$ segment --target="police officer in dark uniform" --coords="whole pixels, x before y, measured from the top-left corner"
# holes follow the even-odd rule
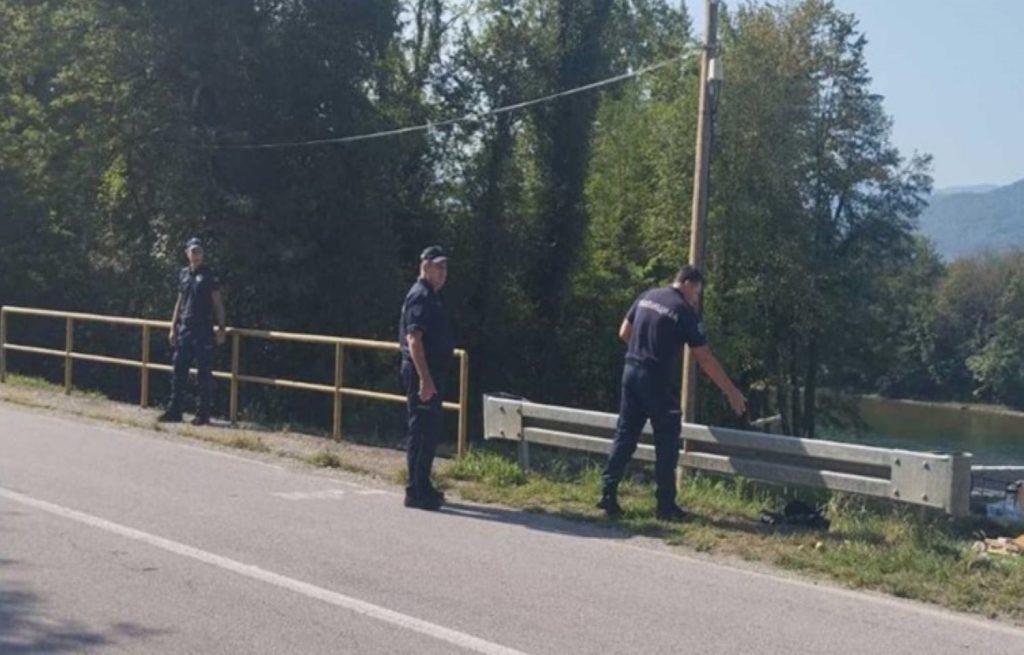
[[[622,381],[620,413],[611,453],[602,476],[602,496],[597,505],[610,517],[622,512],[617,500],[617,487],[636,448],[645,422],[651,420],[656,451],[657,517],[663,520],[684,520],[687,514],[676,504],[675,470],[678,462],[681,426],[678,400],[672,393],[671,374],[683,344],[688,344],[695,359],[726,396],[733,410],[740,415],[746,411],[746,399],[726,374],[708,346],[698,309],[703,278],[699,269],[686,265],[680,270],[671,286],[648,290],[637,298],[620,326],[619,337],[628,344]]]
[[[226,317],[220,291],[219,279],[204,263],[204,253],[200,239],[192,238],[187,242],[186,253],[189,265],[180,270],[178,277],[179,292],[173,313],[169,341],[174,350],[172,391],[169,406],[159,420],[163,422],[181,422],[182,416],[183,394],[191,365],[194,361],[198,372],[198,385],[199,397],[197,414],[191,423],[198,425],[208,424],[210,419],[212,376],[212,359],[214,340],[219,345],[224,343],[226,336]],[[215,316],[219,330],[214,333],[214,320]]]
[[[399,329],[401,352],[401,381],[407,397],[407,457],[408,477],[405,499],[405,506],[434,510],[439,509],[444,500],[444,495],[432,485],[430,479],[432,465],[443,424],[442,406],[443,388],[454,352],[454,338],[450,322],[439,293],[447,278],[447,253],[439,246],[430,246],[423,251],[420,258],[420,275],[409,291],[402,306]]]

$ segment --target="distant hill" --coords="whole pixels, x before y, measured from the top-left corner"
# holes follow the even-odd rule
[[[951,188],[935,192],[930,199],[930,205],[919,218],[920,231],[933,240],[939,253],[948,261],[986,249],[996,250],[1017,246],[1024,247],[1024,179],[1005,186],[995,187],[980,186]]]
[[[974,194],[987,192],[999,188],[999,185],[991,184],[982,184],[978,185],[954,186],[940,189],[934,191],[934,195],[938,196],[951,195],[965,193],[969,193]]]

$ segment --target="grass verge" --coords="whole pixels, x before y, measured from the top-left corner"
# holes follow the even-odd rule
[[[64,387],[50,382],[41,378],[25,376],[20,374],[7,373],[7,383],[13,386],[29,390],[57,393],[63,393]],[[105,395],[97,391],[84,390],[73,387],[69,395],[77,397],[97,399],[106,399]]]
[[[357,468],[347,463],[340,454],[327,450],[322,450],[305,458],[306,463],[321,468],[330,468],[362,472]]]
[[[342,452],[349,445],[329,441],[316,435],[300,435],[308,443],[296,444],[294,437],[298,435],[261,428],[257,431],[234,427],[216,426],[196,427],[186,424],[164,424],[157,421],[155,413],[111,400],[101,393],[76,389],[65,395],[62,387],[40,379],[17,375],[8,375],[6,388],[0,386],[0,400],[29,407],[51,410],[125,426],[173,434],[224,447],[258,453],[269,453],[322,468],[340,469],[361,474],[374,475],[379,473],[374,467],[364,466]]]
[[[936,513],[884,504],[849,495],[773,487],[741,479],[695,474],[687,478],[680,490],[680,503],[695,516],[689,523],[672,524],[655,520],[654,488],[646,469],[620,486],[620,501],[626,511],[614,524],[631,532],[655,537],[700,551],[728,555],[834,581],[854,589],[869,589],[1024,624],[1024,557],[987,556],[970,550],[978,532],[992,527],[976,522],[957,522]],[[535,470],[525,474],[502,448],[485,447],[454,463],[443,476],[463,497],[482,502],[492,502],[589,521],[608,522],[594,506],[600,486],[600,463],[584,457],[548,456]],[[761,509],[778,509],[794,497],[825,506],[832,525],[828,530],[772,528],[759,522]]]

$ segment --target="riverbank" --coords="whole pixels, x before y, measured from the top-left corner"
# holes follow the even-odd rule
[[[977,414],[1007,416],[1024,422],[1024,411],[1015,409],[1008,406],[976,403],[966,403],[950,401],[927,401],[912,399],[890,398],[876,394],[861,394],[855,398],[870,400],[898,403],[909,406],[978,413]]]
[[[1002,534],[981,521],[955,522],[939,514],[862,499],[848,495],[760,485],[743,479],[696,475],[687,479],[680,491],[680,502],[693,513],[693,520],[679,525],[656,520],[650,469],[636,465],[620,490],[625,512],[615,525],[631,533],[659,539],[676,548],[706,553],[747,566],[765,567],[856,589],[877,591],[1024,624],[1024,557],[1001,557],[972,551],[976,531],[988,529],[988,537]],[[253,425],[245,428],[177,426],[169,429],[156,423],[157,412],[110,401],[96,394],[63,395],[62,389],[37,380],[13,377],[9,385],[0,385],[0,400],[91,419],[108,421],[256,453],[261,457],[282,457],[306,466],[343,468],[400,485],[404,471],[404,454],[396,449],[349,442],[337,443],[319,436],[270,430]],[[451,496],[589,522],[608,522],[593,506],[598,490],[600,461],[583,456],[566,456],[539,450],[534,455],[534,471],[521,472],[506,444],[481,444],[462,460],[439,460],[436,476]],[[827,529],[804,529],[767,526],[758,519],[762,509],[778,510],[793,497],[824,507],[831,524]]]
[[[956,451],[973,453],[975,464],[1024,464],[1024,412],[1018,412],[1006,407],[891,399],[873,395],[833,398],[844,407],[845,420],[824,422],[820,434],[824,438],[892,448],[932,451]]]

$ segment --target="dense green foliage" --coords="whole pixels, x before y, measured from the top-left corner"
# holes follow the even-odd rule
[[[633,81],[445,128],[341,145],[252,150],[232,146],[366,133],[472,113],[582,84],[683,53],[693,39],[688,16],[665,0],[485,0],[471,4],[430,0],[220,0],[0,0],[0,302],[166,318],[173,302],[172,280],[186,235],[200,234],[223,277],[232,324],[392,339],[402,293],[415,275],[415,254],[428,242],[445,242],[456,252],[447,298],[472,361],[472,394],[501,389],[552,402],[613,409],[621,354],[614,330],[634,294],[668,279],[687,251],[696,103],[696,63],[692,58]],[[959,288],[983,262],[954,264],[947,274],[928,246],[913,239],[914,220],[930,190],[927,157],[903,158],[892,145],[881,98],[872,94],[857,21],[824,0],[808,0],[783,8],[747,4],[722,17],[722,44],[727,81],[717,102],[706,313],[715,349],[753,398],[755,415],[782,410],[788,431],[814,434],[819,388],[988,399],[1023,405],[1020,336],[1024,328],[1024,287],[1018,267],[982,300]],[[329,375],[330,362],[306,352],[266,350],[259,367],[308,380]],[[726,420],[718,394],[705,392],[701,416],[708,421]],[[378,384],[392,384],[392,373],[377,372]],[[972,303],[987,303],[983,322]]]
[[[921,258],[918,274],[907,279],[901,295],[911,302],[902,309],[904,327],[901,331],[896,357],[880,384],[881,391],[889,395],[962,400],[976,399],[1024,408],[1024,251],[1012,250],[1001,254],[981,254],[944,266],[933,256]]]

